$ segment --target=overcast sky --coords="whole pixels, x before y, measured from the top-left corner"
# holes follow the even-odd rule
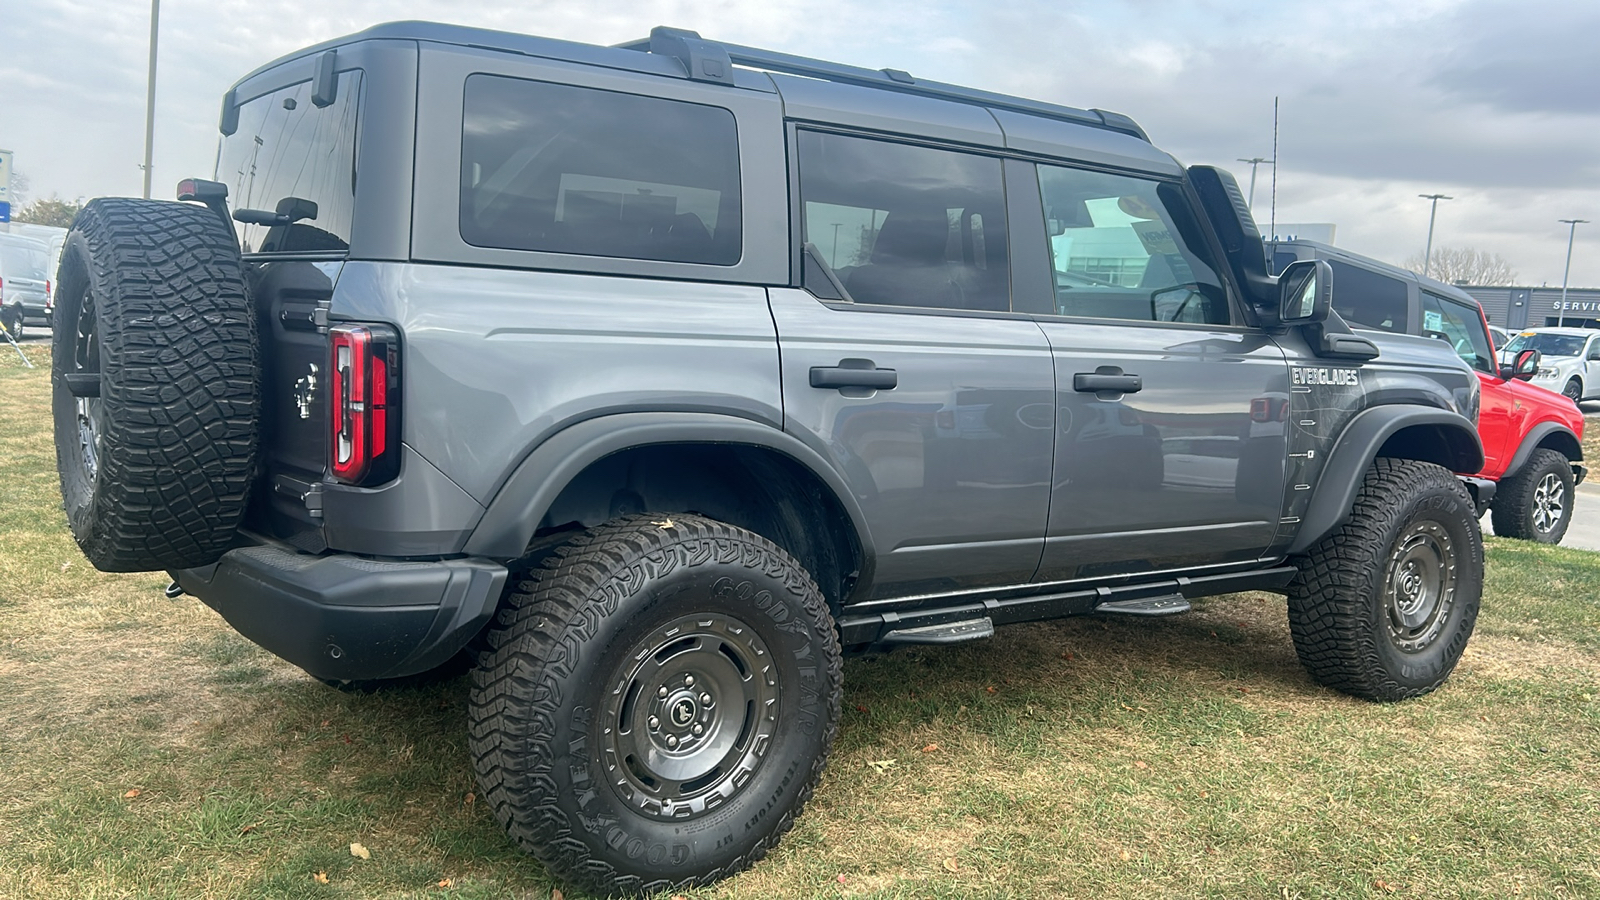
[[[1454,195],[1439,207],[1434,246],[1471,246],[1506,256],[1524,284],[1560,284],[1568,234],[1562,218],[1594,219],[1577,230],[1571,284],[1600,287],[1600,2],[1589,0],[1332,0],[1258,3],[1221,0],[1027,0],[984,4],[918,0],[819,0],[806,4],[768,0],[652,0],[630,3],[486,0],[165,0],[162,5],[153,193],[170,197],[176,180],[213,171],[220,97],[232,81],[277,55],[386,20],[430,19],[606,44],[644,36],[656,23],[696,29],[705,36],[1059,102],[1121,111],[1139,120],[1156,144],[1186,163],[1224,164],[1248,183],[1248,169],[1235,158],[1272,155],[1272,97],[1282,97],[1276,221],[1337,223],[1337,244],[1396,263],[1423,249],[1428,223],[1427,192]],[[145,0],[0,0],[0,147],[15,151],[15,167],[31,178],[31,196],[136,195],[140,191],[149,7]],[[1264,231],[1271,216],[1271,171],[1263,167],[1254,209]]]

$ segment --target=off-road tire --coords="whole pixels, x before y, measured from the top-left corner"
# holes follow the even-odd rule
[[[98,570],[119,572],[190,568],[215,562],[234,540],[245,511],[258,451],[259,363],[254,316],[234,235],[212,210],[180,203],[127,199],[95,199],[77,217],[63,247],[53,341],[53,415],[58,467],[67,518],[79,547]],[[81,397],[68,390],[69,379],[82,394],[84,384],[98,384],[98,397]]]
[[[777,844],[814,790],[838,728],[841,690],[840,648],[825,600],[806,570],[781,548],[750,532],[696,515],[634,515],[589,529],[562,546],[510,591],[489,631],[489,647],[474,673],[470,704],[470,747],[484,799],[515,842],[544,863],[554,876],[599,896],[632,895],[705,885],[749,867]],[[642,719],[660,702],[668,719],[695,703],[656,699],[703,663],[715,670],[723,659],[770,660],[769,668],[750,667],[746,687],[769,693],[767,700],[743,702],[711,671],[698,683],[721,686],[701,696],[694,717],[719,707],[730,720],[705,725],[702,748],[733,736],[732,764],[704,789],[726,794],[720,802],[690,793],[685,780],[679,802],[654,802],[627,758],[623,735],[652,763],[667,758],[643,742],[666,740]],[[747,714],[740,720],[735,710],[777,708],[774,719]],[[643,670],[667,680],[653,690]],[[702,639],[713,625],[729,638]],[[690,812],[675,818],[671,810],[681,804]],[[749,734],[747,749],[737,749],[737,739]],[[651,651],[662,635],[669,643]]]
[[[1584,392],[1582,384],[1579,378],[1573,377],[1564,385],[1562,394],[1577,403],[1582,401]]]
[[[1473,502],[1457,477],[1439,465],[1417,461],[1379,458],[1366,473],[1348,521],[1295,561],[1300,569],[1288,589],[1289,625],[1299,659],[1316,682],[1352,695],[1376,701],[1396,701],[1426,694],[1442,685],[1456,665],[1473,630],[1480,603],[1483,566],[1482,540]],[[1425,604],[1408,605],[1403,587],[1426,581],[1434,558],[1441,587],[1434,613],[1413,629],[1401,614],[1428,609]]]
[[[1495,535],[1552,544],[1560,543],[1572,519],[1574,504],[1574,477],[1570,461],[1563,454],[1550,449],[1542,448],[1534,451],[1516,474],[1500,480],[1491,508],[1491,519]],[[1559,507],[1559,513],[1551,517],[1552,507]]]

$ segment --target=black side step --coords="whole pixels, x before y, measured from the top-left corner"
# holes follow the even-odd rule
[[[916,598],[897,609],[884,609],[902,602],[890,598],[845,608],[838,621],[841,644],[849,646],[879,643],[950,643],[990,636],[996,626],[1095,613],[1154,616],[1189,612],[1189,599],[1247,590],[1280,591],[1298,571],[1294,566],[1281,566],[1224,574],[1170,578],[1161,581],[1108,586],[1024,585],[950,595]]]
[[[1182,594],[1174,593],[1170,595],[1103,602],[1095,607],[1094,612],[1146,617],[1154,617],[1175,615],[1191,611],[1191,604]]]
[[[994,633],[994,623],[988,616],[947,623],[903,628],[888,631],[880,637],[879,642],[887,644],[929,644],[936,645],[949,644],[992,637]]]

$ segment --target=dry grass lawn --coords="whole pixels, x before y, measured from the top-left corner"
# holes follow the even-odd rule
[[[1077,620],[1004,629],[993,641],[852,660],[846,667],[845,715],[833,761],[817,795],[781,849],[750,872],[695,896],[726,898],[819,897],[1599,897],[1600,884],[1600,555],[1490,539],[1489,582],[1479,631],[1452,681],[1432,697],[1388,707],[1353,700],[1313,686],[1294,659],[1280,598],[1259,593],[1214,599],[1189,616],[1153,621]],[[75,550],[60,513],[48,423],[46,370],[26,371],[0,354],[0,898],[549,898],[553,887],[540,868],[514,850],[476,800],[464,739],[465,681],[374,696],[341,695],[255,648],[194,599],[164,600],[162,576],[97,574]],[[370,860],[350,855],[351,841],[371,849]]]

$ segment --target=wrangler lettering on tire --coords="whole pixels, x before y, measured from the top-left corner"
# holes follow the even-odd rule
[[[628,516],[589,530],[559,549],[504,601],[473,679],[470,745],[485,798],[515,840],[558,875],[602,895],[700,886],[747,867],[766,853],[788,829],[818,780],[839,721],[840,651],[824,599],[807,573],[787,553],[759,536],[700,516]]]

